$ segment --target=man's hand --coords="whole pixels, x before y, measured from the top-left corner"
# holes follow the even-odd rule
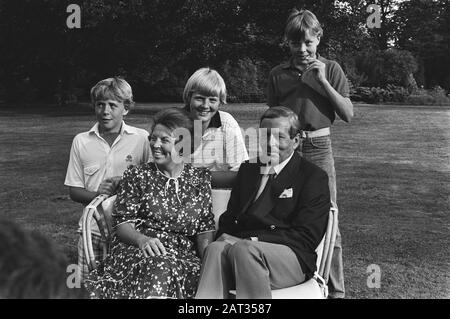
[[[224,233],[215,241],[224,241],[232,245],[236,243],[237,241],[244,240],[242,239],[237,237]]]

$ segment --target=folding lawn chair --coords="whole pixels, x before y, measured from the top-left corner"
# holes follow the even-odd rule
[[[113,206],[116,195],[109,197],[106,195],[99,195],[90,202],[84,209],[82,219],[82,236],[84,253],[86,257],[88,269],[90,271],[96,269],[99,263],[106,258],[109,253],[109,246],[113,236],[112,221],[112,214]],[[102,239],[101,243],[103,251],[101,260],[96,260],[92,244],[92,233],[91,228],[93,219],[97,223],[100,233]]]
[[[316,265],[317,269],[312,278],[305,282],[295,286],[282,289],[272,290],[272,299],[326,299],[328,296],[328,284],[330,269],[335,243],[337,228],[338,209],[331,207],[329,214],[327,228],[326,232],[322,240],[316,249],[317,257]]]

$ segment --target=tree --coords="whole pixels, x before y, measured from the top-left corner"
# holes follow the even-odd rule
[[[359,71],[367,76],[364,84],[370,86],[379,87],[383,88],[392,85],[407,87],[412,86],[410,76],[418,70],[417,61],[409,51],[396,50],[391,48],[392,49],[384,50],[368,51],[356,56],[356,64]]]
[[[292,8],[308,9],[315,13],[325,30],[318,50],[320,55],[339,61],[354,83],[359,84],[371,77],[357,68],[356,57],[379,50],[383,52],[388,45],[395,44],[398,49],[411,51],[418,59],[428,84],[448,82],[448,9],[444,0],[399,2],[394,0],[350,0],[344,1],[284,0],[131,0],[127,1],[107,0],[78,0],[82,12],[81,29],[69,29],[66,25],[66,6],[71,1],[49,0],[18,0],[14,1],[0,1],[0,41],[1,85],[9,100],[50,100],[55,94],[71,92],[86,100],[89,88],[100,79],[116,75],[123,75],[131,83],[137,100],[181,100],[181,93],[188,76],[199,67],[210,66],[228,74],[235,87],[234,95],[239,96],[240,73],[235,69],[244,66],[246,70],[257,73],[256,77],[246,77],[246,83],[250,83],[254,92],[262,92],[269,69],[290,57],[283,38],[285,23]],[[375,1],[382,6],[382,29],[372,31],[366,27],[367,5]],[[433,19],[424,23],[418,18],[424,15],[410,3],[415,4]],[[431,37],[423,34],[423,30],[431,33]]]
[[[9,101],[18,101],[22,100],[33,101],[47,99],[53,95],[58,75],[64,57],[61,49],[64,45],[61,29],[57,25],[64,23],[65,6],[57,0],[50,0],[43,2],[38,2],[27,0],[21,1],[2,1],[0,13],[0,64],[2,65],[1,80],[5,88],[5,98]]]
[[[396,32],[396,46],[400,49],[411,51],[418,58],[422,72],[418,76],[418,82],[428,87],[432,87],[439,84],[450,91],[450,52],[449,48],[450,38],[449,30],[450,12],[450,6],[447,0],[412,0],[410,1],[401,3],[394,20],[397,27]]]

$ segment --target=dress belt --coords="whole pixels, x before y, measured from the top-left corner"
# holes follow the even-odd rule
[[[301,137],[304,138],[309,138],[326,136],[330,135],[330,128],[328,127],[320,129],[313,131],[301,131]]]

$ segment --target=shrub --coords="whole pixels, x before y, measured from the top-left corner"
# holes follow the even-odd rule
[[[388,85],[387,88],[373,87],[358,87],[353,89],[351,95],[351,99],[355,101],[362,101],[368,103],[397,102],[404,102],[409,94],[408,90],[403,87],[391,85]]]
[[[353,93],[351,89],[351,99],[355,101],[359,101],[369,103],[376,103],[372,92],[370,87],[357,87],[353,89]]]
[[[248,58],[241,59],[234,63],[228,60],[223,67],[223,71],[222,74],[226,83],[227,89],[227,101],[231,103],[242,102],[261,102],[265,101],[264,89],[260,84],[260,79],[263,77],[262,72],[258,62],[255,62]]]
[[[388,93],[388,98],[387,102],[404,102],[406,99],[410,94],[407,88],[401,86],[397,86],[389,84],[386,89]]]
[[[432,90],[419,89],[414,92],[406,98],[405,103],[413,105],[450,105],[450,99],[447,94],[445,90],[439,86],[435,86]]]
[[[386,88],[388,84],[399,86],[408,86],[413,85],[411,82],[411,75],[418,71],[418,64],[411,52],[403,50],[390,49],[383,51],[367,51],[357,56],[355,59],[357,74],[363,74],[367,76],[367,80],[361,82],[370,86]]]
[[[447,97],[447,93],[445,89],[444,89],[438,85],[429,90],[429,94],[434,97],[438,98],[445,97],[445,98]]]
[[[159,75],[152,78],[150,83],[148,79],[141,81],[133,85],[133,92],[136,99],[142,100],[147,100],[163,102],[174,102],[172,101],[182,102],[182,96],[185,84],[190,75],[184,70],[182,70],[178,67],[169,68],[165,67],[157,74]]]
[[[400,86],[389,85],[385,88],[375,87],[360,87],[352,88],[351,93],[351,100],[374,104],[379,103],[401,103],[415,105],[450,105],[450,99],[446,91],[439,86],[437,86],[430,90],[420,89],[416,89],[411,95],[407,89]]]
[[[9,90],[6,90],[6,100],[9,102],[27,103],[31,103],[36,101],[39,94],[38,90],[31,82],[29,78],[24,78],[19,80],[10,87]]]
[[[83,89],[79,88],[68,88],[70,89],[62,90],[63,89],[57,91],[53,96],[53,101],[57,106],[62,107],[68,106],[76,104],[79,100],[83,100],[84,96],[85,98],[85,93]]]
[[[433,105],[434,100],[432,96],[428,95],[429,94],[423,95],[411,94],[406,100],[406,104],[415,105]]]
[[[347,77],[351,85],[351,86],[358,87],[362,86],[367,80],[368,79],[366,75],[364,73],[360,73],[357,68],[355,59],[353,55],[349,56],[350,55],[345,55],[342,60],[342,66]]]
[[[352,99],[356,101],[361,101],[372,104],[377,103],[383,102],[386,98],[388,95],[387,91],[381,88],[377,87],[357,87],[354,92],[351,96]]]

